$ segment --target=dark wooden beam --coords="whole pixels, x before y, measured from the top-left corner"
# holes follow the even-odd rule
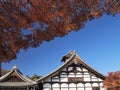
[[[0,77],[2,76],[1,73],[2,75],[2,70],[1,61],[0,64]]]

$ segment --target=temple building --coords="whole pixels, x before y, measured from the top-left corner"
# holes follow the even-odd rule
[[[101,74],[97,71],[91,67],[81,59],[78,55],[76,51],[72,51],[62,57],[61,61],[63,62],[63,65],[58,68],[54,71],[47,75],[35,81],[33,81],[27,77],[22,74],[19,69],[15,66],[14,66],[12,70],[6,74],[4,76],[0,77],[0,90],[105,90],[107,89],[103,88],[103,82],[105,78],[105,76]],[[49,65],[48,67],[45,68],[49,68]]]
[[[27,77],[22,74],[19,69],[15,66],[14,66],[12,70],[6,74],[4,76],[0,77],[0,90],[35,90],[37,86],[36,82],[33,81]]]
[[[61,61],[65,63],[64,64],[56,70],[50,74],[37,80],[38,86],[39,86],[39,90],[106,90],[103,87],[103,82],[105,78],[104,75],[101,74],[95,70],[83,61],[78,55],[75,51],[71,51],[73,52],[69,52],[67,55],[63,56]]]

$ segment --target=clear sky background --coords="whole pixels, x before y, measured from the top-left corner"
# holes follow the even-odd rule
[[[100,18],[95,20],[90,21],[87,23],[86,23],[85,27],[77,32],[74,31],[70,33],[66,36],[62,38],[58,37],[59,38],[56,38],[50,42],[45,42],[37,48],[31,48],[26,51],[26,52],[21,50],[21,51],[18,55],[17,59],[12,61],[8,63],[2,63],[2,68],[9,70],[11,70],[14,65],[16,65],[21,71],[24,75],[28,75],[31,76],[35,74],[41,75],[44,76],[47,74],[48,74],[53,71],[61,65],[64,63],[60,62],[62,56],[66,54],[70,51],[76,50],[79,56],[89,65],[101,73],[105,75],[107,75],[108,72],[116,71],[120,70],[120,15],[115,16],[115,17],[104,15]]]

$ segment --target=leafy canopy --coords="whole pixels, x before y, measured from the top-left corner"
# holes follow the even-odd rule
[[[120,71],[115,71],[117,72],[111,72],[107,74],[109,75],[105,77],[104,86],[106,88],[109,90],[120,90]]]
[[[43,40],[48,42],[56,37],[62,37],[68,34],[71,30],[77,31],[84,27],[85,23],[88,21],[98,18],[104,13],[108,14],[109,15],[114,15],[119,13],[120,11],[120,0],[0,0],[0,62],[7,62],[11,60],[16,58],[17,52],[18,54],[21,49],[27,50],[30,46],[31,47],[35,48],[42,44]]]

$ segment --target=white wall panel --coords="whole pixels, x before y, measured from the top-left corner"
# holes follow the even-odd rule
[[[76,75],[82,75],[82,73],[78,72],[77,71]]]
[[[68,88],[63,88],[62,86],[61,90],[68,90]]]
[[[80,67],[76,67],[76,68],[78,71],[82,71]]]
[[[86,75],[89,75],[89,73],[87,72],[83,73]]]
[[[84,77],[90,77],[90,75],[86,74],[84,74]]]
[[[83,77],[83,75],[77,74],[76,73],[76,77]]]
[[[51,86],[53,87],[58,87],[59,89],[59,85],[60,84],[56,83]]]
[[[91,79],[89,78],[84,78],[84,81],[91,81]]]
[[[100,86],[103,86],[103,83],[100,83]]]
[[[68,67],[68,71],[69,71],[73,70],[73,67]]]
[[[68,84],[64,83],[60,85],[62,86],[60,87],[64,87],[68,88]]]
[[[59,82],[59,79],[52,79],[52,82]]]
[[[58,88],[53,88],[53,90],[61,90]]]
[[[76,90],[76,88],[69,88],[69,90]]]
[[[96,76],[92,76],[91,78],[98,78]]]
[[[67,77],[67,74],[63,74],[65,75],[60,75],[60,77]]]
[[[51,88],[43,88],[43,90],[51,90]]]
[[[67,74],[64,72],[60,73],[63,74]]]
[[[68,78],[61,78],[61,82],[68,82]]]
[[[54,76],[56,77],[52,77],[55,78],[60,78],[58,76]]]
[[[42,86],[44,87],[51,87],[51,84],[47,83]]]
[[[92,79],[92,81],[98,81],[97,78],[96,79]]]
[[[92,88],[85,88],[85,90],[92,90]]]
[[[89,71],[85,68],[83,68],[83,71]]]
[[[94,87],[98,87],[99,86],[98,83],[93,83],[92,86]]]
[[[68,85],[70,86],[68,87],[76,87],[76,84],[72,83]]]
[[[91,84],[90,83],[86,83],[85,86],[86,87],[91,87]]]
[[[77,87],[83,87],[85,86],[81,83],[79,83],[78,82]]]
[[[83,88],[77,88],[77,90],[86,90]]]
[[[103,80],[99,78],[98,80],[100,81],[104,81]]]
[[[69,73],[68,77],[75,77],[75,74],[73,73]]]

